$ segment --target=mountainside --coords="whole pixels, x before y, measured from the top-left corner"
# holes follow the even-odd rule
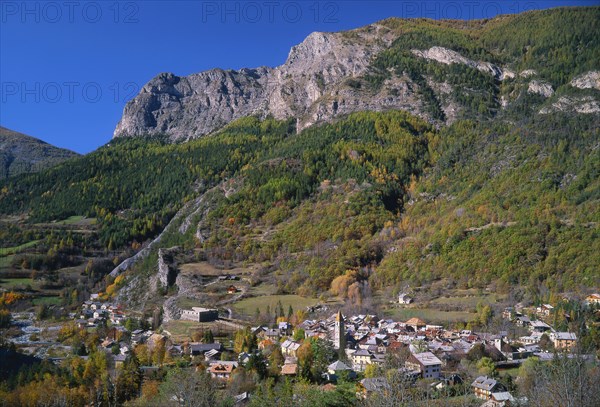
[[[272,116],[277,119],[296,118],[298,131],[316,123],[325,122],[356,111],[406,110],[436,124],[448,124],[460,118],[488,119],[507,114],[544,114],[567,110],[588,114],[600,114],[599,46],[596,27],[600,18],[600,7],[545,10],[476,21],[438,21],[422,19],[389,19],[355,30],[337,33],[313,33],[290,51],[287,61],[279,67],[227,71],[216,69],[184,77],[163,73],[151,80],[134,99],[128,103],[114,133],[115,137],[148,134],[166,134],[173,140],[202,136],[220,128],[232,120],[249,115]]]
[[[528,299],[547,298],[547,294],[598,286],[600,201],[600,129],[594,117],[564,112],[539,120],[524,120],[515,125],[459,121],[439,131],[419,119],[402,112],[356,113],[334,124],[312,127],[296,135],[293,122],[244,118],[229,125],[220,133],[183,144],[169,144],[159,140],[125,139],[71,162],[69,168],[59,166],[41,173],[23,176],[1,186],[0,211],[6,214],[28,213],[32,222],[59,220],[76,214],[98,218],[98,244],[110,250],[139,247],[138,242],[157,237],[147,248],[115,269],[107,283],[123,273],[118,285],[106,290],[134,308],[149,309],[165,302],[165,315],[178,315],[173,301],[204,301],[189,276],[167,278],[165,250],[180,263],[204,261],[218,268],[239,264],[256,269],[252,284],[273,284],[280,293],[296,293],[307,296],[330,292],[362,302],[374,291],[385,293],[407,285],[435,290],[446,288],[486,288]],[[170,297],[155,296],[155,292],[176,287]],[[172,281],[167,288],[158,281]]]
[[[2,179],[23,173],[36,172],[40,171],[58,164],[68,159],[78,156],[78,154],[69,150],[59,148],[46,143],[40,140],[8,129],[0,126],[0,179]]]
[[[600,406],[600,309],[600,35],[600,7],[544,10],[477,21],[387,20],[344,33],[314,33],[293,49],[281,67],[225,71],[216,69],[184,77],[166,73],[156,76],[128,105],[111,141],[83,157],[0,127],[3,172],[0,179],[0,405],[144,406],[196,405],[301,406],[481,406],[480,390],[493,382],[494,399],[535,406]],[[125,41],[154,26],[123,31]]]
[[[203,279],[179,266],[189,264],[216,272],[237,268],[245,270],[243,297],[268,292],[327,298],[330,294],[362,307],[374,298],[385,301],[408,286],[438,294],[444,290],[489,290],[518,300],[543,301],[560,292],[586,292],[600,285],[600,226],[600,197],[599,44],[593,33],[600,8],[577,8],[528,13],[476,22],[438,22],[427,20],[387,20],[372,27],[341,34],[314,34],[310,38],[328,58],[310,60],[317,70],[327,65],[323,87],[360,95],[360,102],[338,101],[338,114],[321,116],[308,128],[312,116],[296,116],[296,109],[308,112],[330,97],[311,93],[310,77],[286,99],[268,98],[281,114],[266,117],[240,100],[254,101],[268,86],[272,69],[235,72],[217,71],[181,78],[163,74],[125,108],[139,111],[123,117],[134,137],[118,137],[97,151],[50,169],[0,182],[0,214],[27,218],[0,236],[0,243],[13,247],[43,241],[45,224],[53,226],[39,255],[13,258],[13,267],[25,269],[32,263],[50,264],[62,248],[66,261],[76,262],[67,242],[81,241],[80,252],[106,257],[99,291],[139,310],[162,307],[166,319],[177,318],[183,303],[220,307],[228,303],[200,284]],[[54,225],[77,215],[97,219],[97,224],[58,234]],[[299,56],[317,49],[304,43],[294,49],[285,69],[309,72]],[[217,90],[209,110],[192,110],[192,101],[207,101],[194,88],[199,83]],[[179,144],[170,141],[190,136],[186,129],[198,125],[211,134]],[[343,115],[340,106],[350,107],[367,110]],[[365,51],[338,47],[346,40]],[[382,94],[389,94],[390,105],[381,105]],[[163,124],[144,124],[143,117]],[[340,85],[337,74],[350,78]],[[242,112],[246,117],[226,122]],[[230,85],[238,90],[222,93]]]

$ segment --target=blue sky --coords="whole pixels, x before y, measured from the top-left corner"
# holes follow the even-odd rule
[[[86,154],[109,141],[127,100],[131,99],[145,83],[160,72],[172,72],[178,75],[186,75],[212,68],[238,69],[243,67],[276,66],[284,62],[291,46],[300,42],[312,31],[339,31],[358,27],[389,17],[415,17],[471,19],[565,5],[598,5],[598,0],[564,1],[515,1],[509,0],[487,1],[315,1],[311,0],[207,1],[164,1],[68,0],[46,1],[0,0],[0,125],[37,137],[55,145]]]

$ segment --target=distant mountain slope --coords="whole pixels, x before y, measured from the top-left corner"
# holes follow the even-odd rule
[[[335,292],[343,297],[368,298],[370,290],[393,293],[407,287],[485,289],[537,302],[547,301],[549,293],[584,292],[600,285],[600,164],[600,42],[587,32],[596,27],[600,8],[576,8],[527,13],[478,22],[444,22],[390,19],[378,24],[398,35],[347,84],[363,100],[359,105],[338,99],[336,114],[319,116],[314,127],[293,109],[286,120],[262,116],[265,111],[241,110],[244,79],[236,73],[220,71],[238,90],[218,87],[207,111],[190,107],[203,98],[191,85],[214,86],[209,73],[185,79],[165,74],[126,107],[126,135],[144,137],[119,137],[94,152],[42,172],[0,181],[0,214],[27,216],[22,229],[80,214],[98,219],[91,245],[111,251],[139,248],[139,243],[157,239],[112,271],[113,278],[123,272],[118,301],[151,311],[164,300],[161,276],[165,269],[160,250],[177,248],[185,258],[206,259],[214,264],[252,264],[260,268],[251,278],[277,287],[277,292],[313,296]],[[312,78],[291,75],[288,101],[312,103],[303,92],[313,92]],[[224,126],[221,130],[183,143],[170,143],[224,124],[238,114],[248,115]],[[262,93],[260,71],[243,71],[254,76],[253,92]],[[329,90],[336,86],[331,75],[315,79]],[[414,95],[414,104],[397,105],[407,91]],[[172,295],[164,309],[166,314],[175,315]],[[362,42],[351,33],[341,35],[352,44]],[[321,95],[316,103],[329,103],[335,99]],[[348,114],[343,108],[367,111]]]
[[[219,129],[231,121],[248,115],[271,116],[279,120],[296,119],[298,132],[316,123],[330,122],[335,118],[359,111],[405,110],[438,125],[450,124],[459,119],[490,119],[500,116],[544,115],[562,111],[600,115],[600,44],[597,27],[600,16],[600,7],[573,7],[552,9],[471,21],[390,18],[355,30],[335,33],[314,32],[299,45],[292,47],[286,62],[278,67],[234,70],[215,69],[182,77],[162,72],[145,85],[139,94],[127,104],[114,133],[115,137],[165,133],[173,140],[199,137]]]
[[[36,174],[20,176],[0,183],[0,214],[28,214],[31,222],[45,222],[80,215],[98,218],[98,243],[110,250],[148,240],[164,230],[158,243],[138,258],[145,259],[126,273],[135,280],[119,300],[141,303],[155,294],[156,285],[147,277],[156,275],[158,250],[178,246],[183,251],[195,248],[216,261],[261,263],[282,292],[317,296],[327,291],[341,275],[362,286],[382,290],[388,287],[443,285],[484,288],[491,284],[503,292],[525,286],[531,299],[552,292],[583,290],[598,286],[600,210],[599,152],[600,128],[593,116],[564,112],[507,123],[460,120],[438,129],[404,112],[363,112],[295,134],[294,120],[282,121],[249,117],[233,122],[218,133],[185,143],[169,143],[158,138],[123,138],[71,162]]]
[[[56,165],[70,158],[78,156],[78,154],[69,150],[59,148],[51,145],[41,140],[11,130],[0,126],[0,179],[2,179],[24,173],[36,172]]]

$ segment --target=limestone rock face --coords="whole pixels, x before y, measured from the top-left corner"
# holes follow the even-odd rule
[[[549,114],[557,112],[569,112],[583,114],[600,114],[600,103],[591,96],[577,97],[568,97],[564,96],[560,98],[550,106],[542,108],[539,112],[541,114]]]
[[[523,78],[529,78],[529,77],[537,75],[537,73],[535,70],[531,69],[527,69],[519,73],[519,76]]]
[[[443,47],[435,46],[427,50],[412,50],[413,54],[427,59],[432,60],[449,65],[454,63],[466,65],[479,70],[484,73],[488,73],[499,79],[510,78],[514,77],[514,73],[509,71],[505,74],[501,68],[491,63],[471,60],[463,56],[457,52]]]
[[[260,100],[264,100],[269,68],[260,68],[256,69],[243,69],[239,71],[227,71],[215,69],[181,78],[170,73],[162,73],[146,84],[138,95],[126,105],[122,118],[114,132],[114,136],[124,136],[146,134],[167,134],[173,139],[184,139],[208,133],[234,119],[254,113]]]
[[[535,80],[534,80],[529,83],[528,90],[529,93],[539,94],[545,97],[549,97],[553,95],[554,91],[554,90],[550,84]]]
[[[234,70],[215,69],[183,77],[168,73],[161,73],[146,84],[135,98],[128,102],[113,137],[156,135],[166,135],[173,141],[195,138],[214,132],[233,120],[250,115],[280,119],[295,118],[297,131],[319,123],[330,122],[337,117],[360,111],[404,110],[437,124],[450,124],[470,111],[458,94],[471,96],[491,90],[462,87],[428,77],[426,86],[404,72],[390,68],[375,87],[369,78],[377,68],[373,68],[373,62],[378,55],[394,46],[402,32],[383,22],[346,32],[332,33],[316,32],[311,34],[301,43],[291,48],[287,60],[281,66]],[[499,88],[502,81],[514,82],[525,91],[550,98],[556,90],[533,69],[516,70],[510,62],[501,67],[490,62],[471,59],[455,50],[435,45],[425,49],[411,49],[414,58],[423,58],[434,64],[460,64],[476,69],[493,78]],[[600,71],[590,71],[572,80],[569,85],[579,89],[600,89]],[[577,113],[594,113],[597,100],[573,103],[558,103],[559,107]],[[520,92],[514,91],[509,95],[494,95],[498,109],[507,110]]]
[[[114,132],[114,137],[165,134],[173,140],[189,139],[207,134],[238,118],[250,115],[266,116],[271,115],[278,119],[297,117],[297,131],[316,123],[330,120],[336,116],[363,110],[405,109],[428,118],[407,78],[395,78],[375,93],[354,86],[351,80],[365,73],[373,56],[391,43],[394,38],[384,26],[373,25],[352,32],[352,36],[342,33],[312,33],[300,44],[292,48],[285,63],[277,68],[262,67],[254,69],[228,70],[215,69],[183,77],[168,73],[161,73],[145,85],[139,94],[126,105],[123,115]]]
[[[595,89],[600,90],[600,71],[590,71],[573,79],[570,83],[571,86],[581,89]]]
[[[174,254],[177,253],[179,248],[175,247],[174,248],[166,249],[160,248],[158,251],[158,279],[164,288],[170,287],[174,285],[177,277],[177,268],[174,259]]]

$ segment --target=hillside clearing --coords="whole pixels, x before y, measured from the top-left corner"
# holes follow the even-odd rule
[[[440,324],[458,322],[467,322],[473,319],[476,314],[462,311],[442,311],[430,308],[397,308],[395,309],[389,309],[384,312],[386,316],[398,321],[405,321],[411,318],[416,317],[421,319],[428,323],[436,323]]]
[[[233,304],[233,308],[240,313],[248,316],[253,314],[257,308],[262,312],[266,311],[268,306],[272,312],[275,310],[280,300],[285,312],[286,312],[291,305],[294,310],[304,310],[307,306],[312,306],[318,303],[319,299],[307,298],[296,295],[268,295],[266,296],[254,297],[245,299]]]

